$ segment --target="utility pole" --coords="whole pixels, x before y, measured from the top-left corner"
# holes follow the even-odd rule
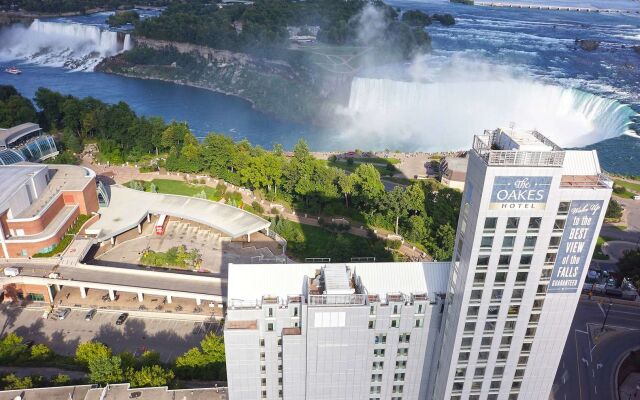
[[[610,300],[607,308],[601,329],[601,331],[603,331],[605,327],[606,322],[611,308],[612,307],[612,303],[611,300]]]

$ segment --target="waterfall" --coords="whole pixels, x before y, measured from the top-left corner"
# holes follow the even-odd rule
[[[513,122],[517,128],[525,130],[536,129],[564,147],[582,146],[624,134],[635,135],[630,126],[636,113],[632,108],[617,101],[575,89],[538,83],[529,80],[511,79],[495,81],[431,83],[402,82],[384,79],[355,78],[352,83],[348,107],[341,112],[348,118],[347,128],[343,130],[343,139],[349,144],[357,146],[368,142],[368,148],[384,148],[433,151],[467,149],[470,145],[474,134],[497,127],[507,127]]]
[[[19,59],[37,64],[67,68],[75,70],[90,71],[104,58],[131,48],[131,39],[128,34],[124,37],[124,41],[119,41],[117,32],[103,30],[96,26],[74,23],[48,22],[35,19],[27,29],[21,26],[13,26],[3,31],[0,37],[0,59]]]

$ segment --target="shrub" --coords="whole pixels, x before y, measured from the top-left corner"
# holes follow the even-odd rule
[[[400,249],[402,242],[399,240],[386,240],[385,243],[386,247],[396,250]]]
[[[219,182],[216,186],[215,188],[221,197],[222,196],[226,193],[226,190],[227,188],[225,184],[221,182]]]
[[[58,374],[52,378],[51,379],[49,383],[53,386],[67,386],[71,384],[71,378],[67,375],[62,374]]]
[[[13,373],[12,373],[1,379],[4,390],[29,389],[33,388],[34,384],[32,378],[29,376],[21,378],[17,376]]]
[[[27,351],[27,346],[23,344],[23,339],[19,336],[14,333],[8,333],[0,342],[0,364],[7,365],[16,360],[23,354]]]
[[[251,205],[251,206],[253,209],[255,211],[260,214],[264,213],[264,209],[260,203],[256,201],[253,201]]]
[[[270,213],[275,215],[279,215],[280,211],[278,207],[272,207],[270,211]]]
[[[333,162],[335,162],[337,159],[336,155],[331,155],[328,157],[328,161]]]
[[[53,355],[53,353],[50,348],[43,344],[36,344],[31,347],[31,359],[36,360],[46,360],[50,359]]]

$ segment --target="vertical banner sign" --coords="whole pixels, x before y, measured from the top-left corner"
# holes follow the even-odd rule
[[[602,210],[603,200],[577,200],[571,202],[559,249],[548,288],[548,293],[574,293],[578,290],[583,270],[587,267],[587,261],[589,257],[589,251],[596,232],[595,232]]]

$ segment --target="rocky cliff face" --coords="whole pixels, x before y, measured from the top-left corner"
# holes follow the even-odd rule
[[[338,103],[345,99],[336,88],[348,88],[350,83],[341,82],[346,78],[327,77],[315,74],[303,64],[284,60],[258,57],[243,53],[239,53],[183,43],[176,43],[140,38],[135,38],[135,50],[106,59],[95,69],[100,71],[147,79],[157,79],[211,90],[240,97],[250,101],[256,109],[283,119],[321,125],[328,121]]]

